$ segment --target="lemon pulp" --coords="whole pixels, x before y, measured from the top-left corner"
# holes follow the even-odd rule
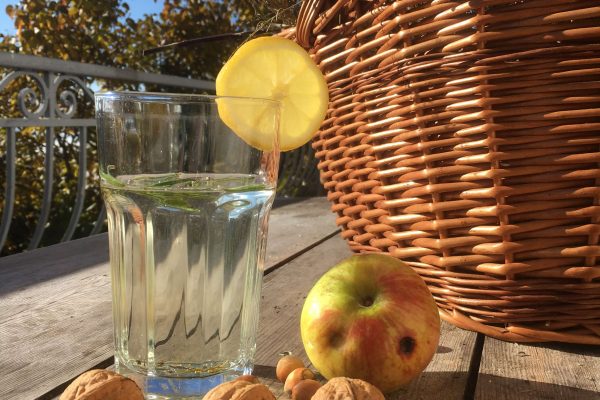
[[[328,90],[324,76],[305,50],[293,41],[279,37],[260,37],[244,43],[225,64],[216,78],[216,96],[229,96],[259,98],[277,100],[281,103],[279,146],[282,151],[290,150],[299,147],[308,142],[320,126],[326,115],[328,102]],[[252,107],[244,108],[239,102],[217,99],[219,113],[223,121],[239,136],[249,144],[263,150],[271,150],[275,142],[274,135],[272,105],[265,104],[263,108]]]

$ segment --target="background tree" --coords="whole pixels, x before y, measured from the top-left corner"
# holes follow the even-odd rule
[[[243,39],[226,40],[180,48],[142,57],[142,50],[166,44],[205,36],[242,31],[254,31],[293,24],[301,1],[285,0],[232,0],[210,1],[188,0],[164,0],[161,12],[134,20],[129,17],[129,5],[123,0],[23,0],[6,8],[6,12],[14,22],[16,35],[0,35],[0,52],[31,54],[47,57],[203,79],[213,79],[223,64]],[[38,219],[43,188],[45,130],[38,128],[23,128],[17,132],[17,189],[14,213],[8,240],[0,256],[22,251],[28,244]],[[74,201],[78,172],[79,132],[70,128],[57,128],[55,132],[53,198],[54,204],[69,205],[52,208],[41,245],[54,244],[61,238],[69,219]],[[86,171],[80,171],[87,174],[86,204],[75,237],[81,237],[89,234],[101,206],[101,201],[97,181],[95,132],[90,130],[88,148],[89,160]],[[23,118],[17,107],[17,94],[22,87],[35,87],[29,78],[23,77],[13,81],[0,95],[0,118]],[[89,100],[79,103],[78,118],[93,118],[93,106]],[[100,87],[137,89],[136,85],[102,81],[92,83]],[[312,194],[321,188],[307,188],[296,190],[295,194]],[[0,149],[5,149],[6,131],[0,128]],[[0,172],[6,170],[4,151],[0,151]],[[0,178],[0,196],[4,194],[6,182]],[[0,210],[4,208],[4,199],[0,197]],[[35,99],[30,107],[35,108]]]
[[[295,18],[300,2],[289,0],[231,0],[211,1],[189,0],[163,0],[163,10],[158,14],[147,15],[137,21],[128,17],[129,4],[121,0],[63,0],[55,1],[33,0],[22,0],[18,4],[6,7],[6,12],[13,20],[17,30],[16,41],[10,36],[0,34],[1,50],[118,67],[126,67],[195,78],[213,78],[237,44],[234,40],[183,48],[156,56],[142,57],[141,50],[179,41],[223,33],[262,29],[276,24],[291,25],[295,23]]]

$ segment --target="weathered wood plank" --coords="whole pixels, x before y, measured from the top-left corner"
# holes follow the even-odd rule
[[[31,399],[51,389],[71,371],[71,366],[84,365],[89,368],[101,362],[112,349],[112,336],[110,306],[110,295],[107,291],[108,268],[105,264],[109,254],[106,234],[85,238],[0,259],[0,348],[2,352],[0,359],[0,399]],[[93,343],[95,347],[89,349],[87,343]],[[96,310],[108,310],[108,312],[96,312]],[[80,341],[76,338],[90,338]]]
[[[259,323],[259,334],[257,340],[257,353],[256,364],[268,366],[275,366],[281,352],[289,351],[306,359],[300,337],[300,312],[306,296],[309,290],[323,273],[338,262],[352,254],[347,245],[338,235],[317,246],[310,251],[293,260],[284,267],[273,272],[265,277],[262,294],[261,311]]]
[[[351,254],[346,243],[338,235],[317,246],[266,277],[263,292],[257,349],[257,364],[274,367],[282,351],[290,351],[307,361],[301,341],[299,324],[301,311],[305,296],[319,277],[332,266]],[[443,322],[442,334],[437,354],[422,375],[405,390],[388,397],[395,400],[407,399],[439,399],[441,393],[446,400],[462,400],[468,376],[469,365],[475,342],[476,334],[456,328]],[[276,382],[271,382],[273,388],[277,390],[281,389]],[[258,373],[264,370],[260,368]]]
[[[273,210],[270,217],[266,259],[265,264],[268,269],[294,257],[298,253],[338,231],[335,221],[335,215],[330,211],[330,203],[323,197],[313,198],[290,204]]]
[[[99,234],[88,238],[75,240],[11,256],[0,258],[0,301],[6,301],[5,295],[38,285],[43,285],[51,281],[62,279],[69,275],[89,268],[97,264],[106,262],[108,258],[108,244],[106,234]],[[4,317],[4,312],[9,310],[0,310],[0,318]]]
[[[308,365],[308,360],[304,353],[300,337],[299,324],[299,315],[306,295],[316,280],[330,267],[351,254],[346,244],[339,236],[335,236],[269,274],[265,279],[259,327],[256,375],[273,390],[278,399],[286,399],[287,395],[283,394],[281,383],[275,381],[274,368],[282,351],[290,351],[304,358]],[[473,349],[475,334],[455,328],[443,322],[443,331],[438,351],[433,360],[424,373],[405,390],[388,397],[392,400],[427,399],[438,399],[442,393],[445,400],[462,399],[466,383],[469,364]]]
[[[469,366],[475,347],[476,334],[456,327],[442,320],[442,325],[440,341],[437,351],[432,361],[421,375],[404,390],[397,393],[393,399],[398,400],[427,400],[431,399],[462,400],[469,377]]]
[[[111,357],[113,353],[110,284],[108,262],[107,237],[103,234],[0,259],[0,399],[20,400],[36,398]],[[312,199],[272,210],[267,253],[266,269],[271,268],[318,242],[337,230],[326,199]]]
[[[476,400],[504,400],[527,399],[562,400],[600,400],[600,347],[564,344],[520,344],[504,342],[487,337],[484,345],[475,395]]]

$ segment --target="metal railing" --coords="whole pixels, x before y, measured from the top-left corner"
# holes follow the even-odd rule
[[[5,171],[4,196],[4,205],[1,210],[0,229],[0,251],[2,250],[10,230],[15,202],[17,143],[17,134],[24,128],[33,127],[45,130],[43,188],[42,199],[36,226],[26,249],[34,249],[39,246],[46,229],[51,208],[53,195],[55,128],[68,128],[77,130],[79,138],[78,171],[75,200],[69,221],[60,241],[66,241],[72,239],[82,214],[85,197],[88,156],[86,148],[91,128],[95,127],[95,118],[78,115],[78,105],[87,100],[93,102],[93,82],[101,81],[120,82],[136,85],[142,84],[162,88],[183,88],[190,90],[209,92],[214,92],[214,82],[95,65],[76,62],[71,62],[41,57],[0,52],[0,101],[6,105],[9,101],[8,87],[17,80],[26,82],[26,86],[19,89],[16,95],[16,116],[9,118],[0,114],[0,132],[4,129],[5,139],[5,147],[0,149],[0,159],[4,157]],[[102,207],[90,234],[98,233],[102,228],[105,217],[105,211]]]

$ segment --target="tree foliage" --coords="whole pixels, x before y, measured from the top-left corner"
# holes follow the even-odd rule
[[[213,79],[222,65],[240,43],[240,39],[206,43],[144,56],[142,50],[166,44],[205,36],[242,31],[255,31],[277,26],[294,24],[300,1],[284,0],[232,0],[210,1],[188,0],[163,0],[162,12],[137,19],[131,18],[130,4],[122,0],[22,0],[4,10],[14,22],[16,35],[0,35],[0,51],[40,56],[203,79]],[[87,150],[89,156],[85,171],[79,171],[77,161],[80,148],[80,130],[65,127],[55,129],[53,175],[53,205],[51,211],[41,245],[56,243],[62,236],[70,217],[75,199],[76,180],[80,173],[86,173],[87,186],[84,210],[75,237],[87,236],[91,230],[101,206],[100,194],[97,183],[95,130],[90,129]],[[17,192],[14,214],[7,243],[0,254],[4,255],[21,251],[27,247],[38,219],[44,182],[44,169],[46,128],[22,128],[17,131]],[[17,94],[24,87],[32,87],[40,94],[31,78],[21,77],[12,82],[0,95],[0,118],[23,118],[17,106]],[[4,209],[5,163],[6,130],[0,129],[0,206],[0,210]],[[65,83],[80,95],[77,118],[89,118],[93,117],[93,104],[74,83]],[[138,86],[119,82],[97,82],[93,85],[113,88]],[[36,108],[36,99],[30,99],[30,108]],[[86,85],[92,84],[92,78],[87,78]],[[0,77],[7,71],[0,70]]]
[[[16,42],[12,36],[0,35],[0,50],[119,67],[125,67],[194,78],[213,78],[238,43],[232,40],[181,48],[154,56],[142,56],[142,50],[174,42],[217,34],[263,29],[275,24],[293,24],[300,2],[288,0],[231,0],[211,1],[189,0],[164,0],[162,10],[159,14],[147,15],[137,20],[130,18],[130,4],[121,0],[89,0],[67,1],[22,0],[19,4],[7,7],[6,12],[13,19],[17,31]]]

